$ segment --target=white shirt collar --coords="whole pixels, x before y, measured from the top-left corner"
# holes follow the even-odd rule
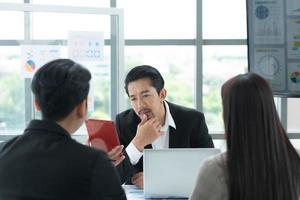
[[[170,112],[170,110],[167,102],[165,100],[164,102],[166,115],[165,120],[165,124],[162,126],[161,131],[167,132],[166,131],[168,130],[169,126],[174,127],[172,128],[176,129],[176,125],[172,116]]]

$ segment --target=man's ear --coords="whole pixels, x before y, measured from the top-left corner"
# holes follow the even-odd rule
[[[40,105],[38,101],[35,99],[34,100],[34,104],[36,112],[37,111],[41,111]]]
[[[159,95],[161,100],[164,101],[167,95],[167,91],[164,87],[160,92],[160,94]]]
[[[85,118],[87,113],[87,101],[85,98],[82,102],[77,105],[77,116],[79,116],[81,118]]]

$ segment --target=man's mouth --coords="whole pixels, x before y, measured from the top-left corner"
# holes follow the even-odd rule
[[[146,115],[147,116],[147,120],[151,118],[152,118],[153,115],[150,109],[143,109],[139,111],[138,114],[140,117],[141,119],[143,115]]]

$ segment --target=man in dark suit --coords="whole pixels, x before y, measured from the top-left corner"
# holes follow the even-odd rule
[[[38,200],[45,199],[49,200],[64,199],[92,200],[107,199],[127,199],[121,185],[117,172],[107,154],[100,150],[93,149],[77,142],[70,136],[82,125],[86,118],[87,110],[87,98],[89,90],[89,82],[91,78],[90,72],[80,65],[69,59],[57,59],[46,64],[37,71],[33,78],[31,87],[35,98],[35,103],[38,110],[41,110],[42,120],[32,120],[25,130],[23,135],[18,136],[6,142],[0,152],[0,199],[9,200],[17,200],[22,199]]]
[[[167,92],[164,86],[164,81],[158,70],[150,66],[142,65],[134,68],[128,73],[125,82],[125,90],[131,101],[132,108],[121,113],[116,116],[116,123],[119,136],[121,142],[126,148],[125,152],[126,158],[121,164],[117,166],[122,182],[131,183],[139,187],[143,188],[143,168],[142,157],[144,148],[152,148],[156,149],[167,148],[210,148],[214,147],[213,143],[208,131],[203,113],[196,110],[184,107],[170,103],[165,100]]]

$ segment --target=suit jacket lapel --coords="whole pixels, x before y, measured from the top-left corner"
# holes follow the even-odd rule
[[[128,137],[130,140],[131,141],[135,136],[137,129],[138,124],[140,123],[140,119],[135,113],[132,108],[132,110],[130,112],[128,119],[128,123],[127,121],[128,127],[126,127],[128,130]]]
[[[178,147],[178,143],[179,143],[178,139],[179,139],[175,129],[173,127],[169,127],[169,148],[174,148]]]
[[[170,110],[170,112],[174,121],[176,125],[176,129],[172,128],[174,127],[169,126],[169,148],[177,148],[180,141],[179,140],[178,133],[177,129],[178,131],[178,126],[179,124],[177,118],[179,116],[176,116],[176,110],[175,106],[171,103],[167,102]]]

